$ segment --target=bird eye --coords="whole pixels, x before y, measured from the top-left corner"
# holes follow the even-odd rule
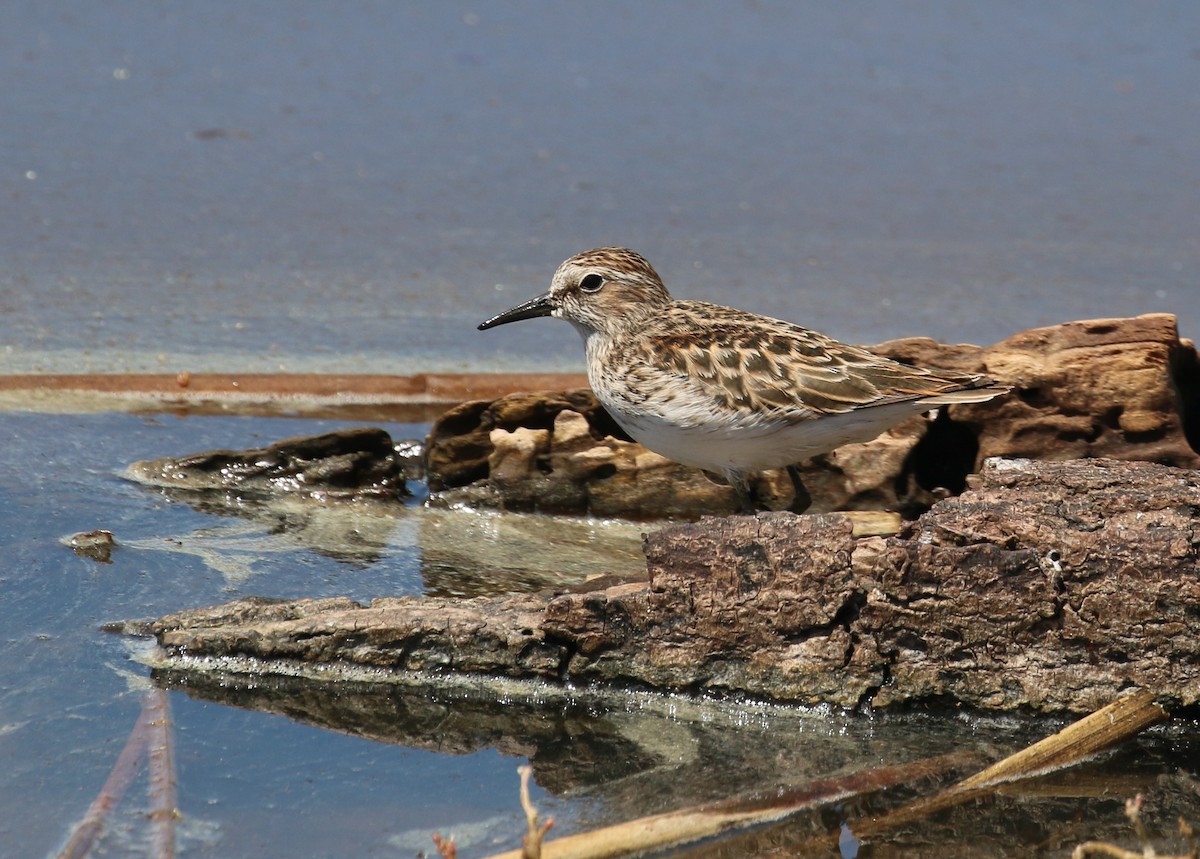
[[[580,283],[580,287],[584,292],[593,293],[598,291],[604,285],[604,278],[600,275],[595,273],[591,273],[583,277]]]

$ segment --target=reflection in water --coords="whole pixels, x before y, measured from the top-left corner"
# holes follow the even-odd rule
[[[646,565],[641,546],[643,527],[635,523],[616,520],[475,511],[467,509],[419,509],[419,541],[422,573],[427,595],[462,596],[523,592],[572,585],[592,575],[609,574],[625,577],[645,577]]]
[[[531,762],[537,783],[556,797],[588,798],[589,805],[571,827],[583,829],[734,797],[752,800],[781,795],[788,789],[845,777],[847,785],[863,770],[965,751],[964,760],[1005,755],[1054,730],[1051,720],[928,719],[917,715],[866,719],[825,709],[802,710],[736,701],[707,701],[652,694],[562,690],[552,687],[481,679],[476,687],[439,681],[322,683],[309,680],[158,668],[153,681],[202,700],[283,715],[295,720],[378,742],[454,755],[469,755],[487,747]],[[1128,841],[1127,824],[1120,810],[1123,797],[1149,792],[1160,821],[1194,813],[1195,782],[1185,772],[1163,778],[1164,755],[1175,754],[1161,738],[1141,737],[1139,745],[1083,767],[1004,787],[1001,793],[863,838],[846,823],[874,819],[939,787],[929,778],[816,806],[783,820],[727,839],[674,852],[675,856],[779,855],[858,855],[864,845],[896,850],[898,855],[1010,856],[1014,843],[1036,842],[1064,849],[1090,837]],[[494,820],[457,835],[477,844],[506,835],[513,821]],[[956,778],[980,767],[977,762],[950,775]],[[457,822],[430,820],[431,830]]]
[[[358,569],[393,561],[419,564],[424,595],[477,596],[568,586],[594,574],[644,575],[645,564],[641,549],[642,527],[621,521],[454,509],[438,509],[375,499],[333,500],[289,495],[268,499],[249,499],[232,493],[161,489],[163,495],[207,514],[234,517],[239,521],[161,538],[130,541],[130,547],[195,555],[232,585],[241,584],[256,574],[296,560],[297,553],[312,552]]]
[[[933,730],[924,722],[879,737],[877,727],[864,720],[823,710],[806,711],[751,703],[703,701],[654,694],[572,692],[553,687],[480,678],[476,685],[439,682],[435,677],[410,685],[393,682],[339,681],[330,684],[307,679],[158,668],[151,674],[156,683],[204,700],[286,716],[295,720],[384,743],[459,755],[490,748],[531,762],[538,784],[558,796],[586,791],[597,796],[619,817],[630,817],[828,775],[875,752],[891,761],[953,751],[961,740],[953,730]]]

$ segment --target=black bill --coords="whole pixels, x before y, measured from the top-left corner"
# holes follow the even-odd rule
[[[478,325],[478,330],[486,330],[503,324],[550,315],[554,309],[549,291],[493,317]]]

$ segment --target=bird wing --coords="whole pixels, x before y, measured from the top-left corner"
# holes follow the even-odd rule
[[[649,391],[671,391],[710,402],[718,409],[768,414],[774,419],[799,420],[906,401],[927,401],[930,408],[949,402],[985,401],[1003,390],[985,390],[994,384],[985,376],[928,370],[906,365],[790,323],[702,302],[677,302],[638,339],[638,354],[624,355],[629,381]]]

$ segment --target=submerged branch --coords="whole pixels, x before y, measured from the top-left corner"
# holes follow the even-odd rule
[[[975,758],[972,753],[956,753],[925,759],[909,764],[875,769],[839,777],[813,780],[780,792],[732,799],[645,817],[545,842],[540,845],[541,859],[603,859],[685,844],[733,830],[782,819],[810,808],[936,775],[964,765]],[[495,855],[489,859],[527,859],[528,853],[519,850]],[[531,834],[535,827],[531,819]]]
[[[929,797],[920,799],[886,815],[850,823],[849,827],[856,837],[879,834],[976,798],[997,792],[1001,787],[1015,781],[1044,775],[1052,771],[1076,765],[1135,736],[1146,728],[1168,719],[1168,714],[1155,703],[1153,693],[1143,690],[1121,698],[1046,738]]]
[[[67,842],[57,855],[56,859],[82,859],[87,856],[102,831],[105,819],[111,810],[120,802],[140,767],[147,750],[152,713],[151,700],[147,698],[124,747],[103,786],[83,817],[75,826]]]
[[[149,779],[150,819],[152,827],[152,843],[151,856],[155,859],[174,859],[176,854],[175,833],[175,822],[177,818],[176,779],[168,694],[165,690],[155,688],[148,695],[146,708],[151,714],[149,725]]]
[[[544,843],[541,855],[545,859],[605,859],[680,845],[784,819],[799,812],[833,802],[938,775],[972,762],[978,755],[965,751],[898,766],[875,769],[836,778],[818,779],[771,795],[738,798],[650,816]],[[1016,780],[1030,778],[1075,765],[1138,734],[1147,727],[1169,718],[1150,693],[1143,691],[1122,698],[1054,734],[938,792],[882,816],[851,822],[838,832],[805,842],[806,849],[795,850],[802,855],[818,845],[837,845],[839,838],[877,835],[967,801],[994,792]],[[490,859],[521,859],[525,854],[516,850]],[[725,841],[722,846],[736,854],[737,841],[747,835]]]

